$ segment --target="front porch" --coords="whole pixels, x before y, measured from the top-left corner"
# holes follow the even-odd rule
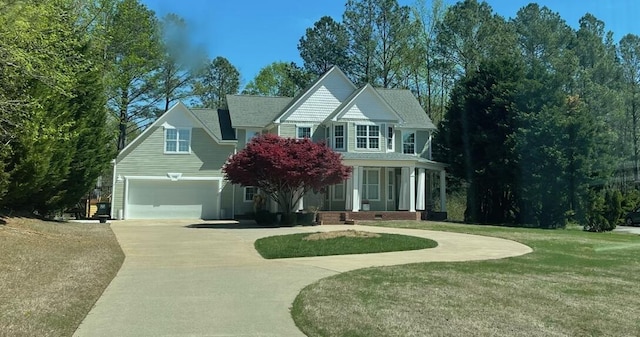
[[[352,214],[371,211],[376,214],[380,215],[384,218],[394,214],[395,220],[408,219],[420,219],[422,212],[437,210],[441,212],[446,212],[446,180],[444,167],[435,162],[419,163],[409,166],[397,166],[397,163],[381,163],[386,165],[370,165],[351,165],[353,169],[351,177],[343,183],[331,186],[324,194],[306,195],[299,205],[299,209],[310,206],[322,211],[337,211]],[[419,214],[415,216],[407,216],[406,213]],[[373,215],[366,217],[376,220]],[[359,217],[355,215],[350,218]]]

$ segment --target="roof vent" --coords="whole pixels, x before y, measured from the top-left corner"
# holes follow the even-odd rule
[[[177,181],[181,178],[182,174],[183,173],[167,173],[167,175],[171,181]]]

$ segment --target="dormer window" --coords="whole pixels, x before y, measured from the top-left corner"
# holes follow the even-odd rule
[[[190,153],[191,129],[185,128],[165,128],[165,144],[164,153]]]
[[[297,126],[297,138],[300,139],[307,138],[311,138],[311,126],[305,126]]]
[[[356,125],[356,147],[359,149],[379,149],[380,137],[380,127],[377,125]]]

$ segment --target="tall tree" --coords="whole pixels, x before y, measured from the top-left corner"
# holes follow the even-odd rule
[[[127,137],[129,133],[147,125],[156,115],[155,106],[158,101],[158,97],[154,95],[156,84],[153,76],[160,66],[161,46],[159,25],[154,13],[136,0],[124,0],[116,5],[111,21],[107,23],[107,34],[110,38],[106,50],[107,63],[110,67],[109,72],[109,89],[108,100],[109,106],[119,123],[119,131],[117,145],[119,151],[127,145]]]
[[[569,178],[569,193],[571,209],[576,211],[578,216],[583,217],[585,206],[583,201],[587,199],[587,189],[595,181],[608,177],[621,156],[614,155],[617,135],[614,131],[613,126],[624,117],[619,85],[620,71],[611,32],[605,32],[605,23],[587,13],[580,21],[580,27],[576,34],[575,52],[579,61],[579,70],[575,79],[573,94],[579,95],[579,101],[584,112],[586,120],[591,126],[584,125],[580,126],[587,129],[596,128],[597,132],[593,132],[587,137],[581,138],[579,132],[575,138],[569,138],[569,149],[578,149],[577,153],[570,153],[568,170]],[[573,132],[568,134],[573,137]]]
[[[439,53],[436,42],[437,27],[441,24],[445,11],[444,1],[440,0],[432,1],[429,8],[425,0],[418,0],[413,8],[416,21],[413,28],[416,32],[410,35],[415,36],[410,42],[408,55],[406,59],[406,87],[412,90],[427,113],[434,123],[439,123],[443,118],[449,91],[452,85],[453,74],[451,63],[446,61],[445,57]]]
[[[97,174],[79,175],[73,161],[90,156],[96,161],[82,162],[83,169],[101,171],[109,162],[107,131],[88,130],[87,123],[105,123],[106,115],[101,65],[97,50],[93,49],[74,1],[56,0],[47,2],[33,1],[14,2],[5,6],[0,17],[0,21],[12,20],[26,24],[14,24],[1,35],[9,37],[3,48],[0,69],[6,86],[0,88],[0,97],[11,99],[5,109],[15,109],[12,116],[21,118],[12,124],[5,145],[11,150],[4,160],[2,188],[9,191],[0,203],[3,207],[45,213],[68,204],[70,194],[79,199],[80,194],[70,192],[74,185],[83,185],[82,195],[95,178]],[[81,139],[88,142],[92,140],[102,142],[101,147],[78,147]]]
[[[400,6],[396,0],[348,0],[343,17],[343,21],[349,34],[351,47],[351,58],[353,62],[353,71],[351,76],[359,83],[370,83],[388,88],[401,86],[403,79],[402,73],[409,49],[408,41],[415,37],[416,30],[412,28],[415,21],[408,6]]]
[[[350,44],[350,57],[352,61],[352,66],[350,75],[354,81],[361,83],[375,83],[379,72],[376,67],[374,61],[376,48],[375,31],[375,0],[348,0],[343,15],[343,22],[349,34]]]
[[[463,0],[448,8],[441,23],[437,29],[437,42],[440,49],[440,53],[455,64],[458,76],[462,76],[468,72],[472,72],[478,69],[480,62],[489,56],[494,57],[502,53],[513,51],[515,37],[502,17],[495,15],[492,9],[485,1],[479,2],[475,0]]]
[[[519,111],[517,104],[519,94],[524,82],[524,73],[522,64],[517,60],[508,58],[481,61],[478,70],[469,73],[459,81],[454,89],[446,117],[443,121],[435,143],[441,147],[437,152],[439,159],[451,163],[451,174],[468,183],[467,196],[467,208],[465,212],[465,221],[500,223],[516,221],[518,210],[518,181],[519,171],[514,134],[517,128],[517,118]]]
[[[312,74],[299,67],[294,63],[275,62],[261,69],[254,79],[249,82],[243,90],[243,94],[267,96],[276,96],[293,97],[307,86],[311,82],[313,78]]]
[[[627,34],[620,40],[618,49],[623,73],[623,79],[625,87],[625,105],[627,118],[626,119],[629,123],[624,124],[628,126],[632,147],[631,158],[633,161],[634,178],[637,182],[640,178],[639,172],[640,162],[640,135],[638,130],[640,117],[640,37],[632,34]]]
[[[240,75],[238,71],[226,58],[218,56],[209,63],[196,78],[194,89],[194,94],[200,101],[201,106],[214,109],[227,107],[226,94],[234,94],[238,93],[240,84],[239,77]]]
[[[345,72],[350,72],[349,45],[349,39],[347,31],[343,25],[337,22],[328,16],[323,16],[314,24],[313,28],[307,28],[304,36],[300,38],[298,48],[300,55],[304,62],[304,68],[317,75],[321,75],[335,65],[339,67]]]

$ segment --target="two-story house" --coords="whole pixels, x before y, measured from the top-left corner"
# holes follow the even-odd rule
[[[409,218],[418,218],[421,211],[429,209],[437,199],[441,210],[446,212],[445,165],[431,160],[431,138],[435,127],[410,91],[374,88],[370,84],[357,88],[339,68],[333,67],[314,82],[310,87],[294,98],[235,95],[227,96],[228,110],[191,109],[180,103],[174,106],[122,150],[114,162],[112,217],[129,218],[230,218],[253,211],[253,198],[258,189],[230,184],[224,180],[221,170],[228,157],[241,149],[257,134],[273,133],[285,137],[307,137],[317,141],[324,141],[334,150],[342,154],[344,164],[353,167],[352,177],[343,183],[332,186],[322,195],[304,195],[299,208],[315,207],[325,211],[362,212],[409,212]],[[270,210],[277,211],[273,202]]]

